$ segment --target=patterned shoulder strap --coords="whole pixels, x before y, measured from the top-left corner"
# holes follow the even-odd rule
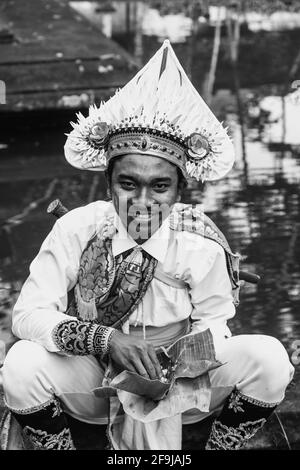
[[[106,217],[101,228],[87,244],[81,256],[77,282],[74,288],[74,295],[70,299],[67,313],[84,321],[95,321],[100,324],[106,326],[120,327],[135,309],[145,294],[148,286],[152,279],[156,268],[157,261],[147,253],[137,247],[130,249],[114,258],[112,251],[112,237],[116,230],[110,217]]]
[[[233,253],[226,238],[213,221],[199,209],[199,206],[180,204],[176,204],[170,216],[170,229],[178,231],[186,231],[191,232],[212,240],[219,244],[225,250],[227,269],[232,284],[233,296],[235,305],[238,305],[239,301],[239,290],[240,286],[239,279],[239,263],[240,257],[238,253]]]

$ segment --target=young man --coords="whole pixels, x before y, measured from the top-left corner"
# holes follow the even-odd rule
[[[234,315],[238,289],[238,256],[232,253],[223,235],[198,208],[179,203],[185,179],[214,180],[222,177],[231,169],[234,159],[233,146],[226,132],[190,83],[167,40],[145,67],[117,94],[98,108],[92,107],[86,119],[81,114],[67,140],[65,150],[67,160],[77,168],[106,172],[112,202],[99,201],[74,210],[57,221],[30,267],[30,275],[24,285],[13,314],[13,331],[21,340],[13,346],[6,357],[3,374],[6,403],[23,428],[24,435],[35,448],[71,450],[74,446],[65,413],[85,422],[109,425],[111,446],[116,449],[181,449],[181,424],[195,422],[213,413],[217,414],[206,449],[239,449],[253,436],[284,397],[285,390],[293,375],[293,368],[281,343],[274,338],[262,335],[232,336],[226,324]],[[178,340],[176,354],[172,356],[165,349]],[[161,350],[171,357],[165,363],[161,361]]]

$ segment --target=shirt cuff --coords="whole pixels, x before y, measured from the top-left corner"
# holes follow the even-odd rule
[[[77,319],[65,320],[61,322],[53,329],[52,334],[53,343],[58,347],[58,349],[64,353],[75,355],[99,355],[103,357],[109,352],[110,340],[115,329],[110,327],[106,327],[95,323],[81,321]]]

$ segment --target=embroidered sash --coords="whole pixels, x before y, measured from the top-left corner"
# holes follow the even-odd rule
[[[77,283],[74,289],[74,295],[67,310],[67,314],[75,316],[84,321],[88,320],[97,322],[102,325],[117,328],[124,323],[129,316],[136,308],[143,297],[153,277],[157,261],[138,246],[119,255],[115,259],[112,253],[112,237],[114,230],[111,218],[107,218],[104,228],[90,240],[81,257]]]

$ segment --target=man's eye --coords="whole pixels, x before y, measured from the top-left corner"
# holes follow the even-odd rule
[[[131,190],[135,189],[135,184],[132,182],[128,182],[124,181],[120,183],[122,188],[126,190]]]
[[[154,185],[154,190],[157,191],[163,191],[167,190],[168,186],[167,184],[163,183],[158,183]]]

